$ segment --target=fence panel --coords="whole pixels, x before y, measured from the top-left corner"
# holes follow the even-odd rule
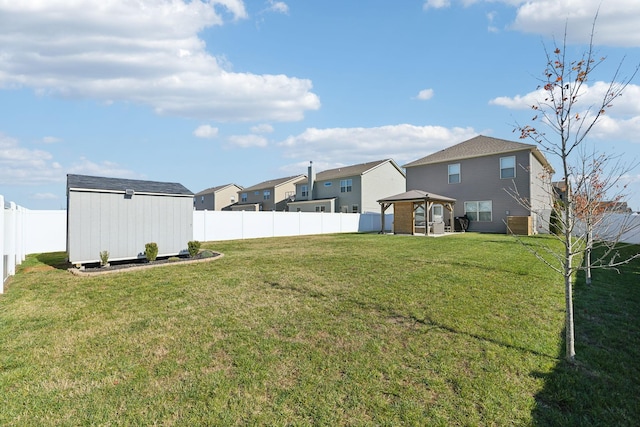
[[[375,232],[381,229],[381,215],[374,213],[365,214],[314,212],[265,212],[193,211],[193,239],[200,241],[217,241],[280,236],[288,236],[358,232]],[[67,218],[66,211],[33,211],[5,202],[4,197],[0,194],[0,276],[2,280],[0,284],[0,294],[4,289],[4,283],[9,276],[15,274],[15,269],[25,258],[26,254],[61,251],[66,250],[66,234]],[[608,235],[616,235],[621,229],[626,231],[621,236],[620,241],[633,244],[640,244],[640,215],[612,214],[595,233],[604,239]],[[385,223],[389,229],[393,222],[393,214],[385,216]]]
[[[240,211],[235,212],[227,211],[194,211],[194,240],[205,241],[214,241],[286,236],[309,235],[348,232],[364,232],[379,231],[381,225],[380,214],[371,213],[365,214],[313,212],[262,212]],[[386,224],[391,225],[393,220],[393,215],[387,215]]]

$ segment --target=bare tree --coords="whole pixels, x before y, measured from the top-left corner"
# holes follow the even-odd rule
[[[587,285],[591,285],[592,279],[591,268],[615,268],[630,261],[635,257],[620,259],[616,247],[622,235],[638,227],[630,222],[630,210],[624,211],[623,199],[627,196],[625,192],[627,185],[621,182],[622,178],[637,165],[622,162],[619,156],[610,156],[593,152],[589,153],[581,147],[579,159],[572,169],[572,174],[575,180],[573,193],[574,211],[577,222],[577,232],[574,232],[574,238],[584,240],[584,260],[585,280]],[[601,249],[599,256],[595,259],[591,258],[594,249]],[[618,215],[618,221],[612,222],[613,215]]]
[[[558,205],[559,237],[563,245],[563,253],[556,253],[548,247],[545,253],[536,253],[536,256],[563,276],[565,291],[565,310],[566,358],[570,361],[575,360],[575,337],[574,330],[572,277],[581,266],[574,264],[574,256],[583,254],[586,247],[584,239],[575,238],[576,217],[574,188],[575,170],[571,163],[588,135],[605,112],[613,106],[613,101],[620,96],[639,70],[637,65],[630,77],[620,77],[623,60],[618,66],[608,86],[597,103],[585,108],[578,103],[587,88],[587,82],[606,58],[596,58],[593,39],[597,14],[593,23],[588,47],[576,61],[567,57],[567,26],[561,46],[554,42],[551,53],[545,45],[545,51],[547,63],[539,90],[543,97],[531,108],[536,112],[531,121],[543,125],[539,127],[532,125],[517,126],[521,139],[532,139],[549,155],[554,156],[559,160],[561,167],[559,171],[564,189],[564,200]],[[590,178],[584,180],[585,185],[594,181]],[[555,261],[551,262],[548,255],[552,255]],[[543,129],[552,130],[548,135]]]

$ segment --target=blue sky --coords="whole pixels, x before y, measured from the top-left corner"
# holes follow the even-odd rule
[[[640,61],[640,3],[636,0],[415,0],[321,1],[299,0],[272,1],[210,0],[0,0],[0,195],[29,209],[60,209],[66,206],[65,185],[67,173],[179,182],[194,192],[228,183],[250,186],[265,180],[306,173],[308,162],[313,160],[317,171],[391,157],[401,165],[480,134],[518,141],[514,123],[527,123],[533,115],[530,106],[546,62],[542,44],[550,46],[554,37],[561,41],[567,22],[570,53],[582,54],[599,4],[595,41],[598,53],[608,58],[590,80],[585,100],[598,98],[598,82],[608,82],[623,57],[622,75],[629,75]],[[588,141],[601,152],[640,161],[640,75],[617,101]],[[640,211],[640,167],[623,176],[630,206]]]

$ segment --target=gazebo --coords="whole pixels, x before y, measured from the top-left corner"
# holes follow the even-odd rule
[[[410,191],[378,200],[381,207],[381,233],[384,233],[385,227],[385,212],[389,207],[394,206],[394,234],[420,234],[422,226],[415,224],[415,211],[421,207],[424,207],[425,215],[424,234],[428,236],[432,233],[435,234],[443,234],[446,228],[454,227],[454,219],[453,215],[456,199],[420,190],[410,190]],[[431,217],[431,209],[434,204],[441,204],[449,213],[449,225],[446,227],[444,222],[434,223]]]

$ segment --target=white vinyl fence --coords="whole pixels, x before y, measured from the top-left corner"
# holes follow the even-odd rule
[[[637,214],[633,215],[616,213],[612,213],[603,218],[593,230],[593,235],[595,240],[612,241],[618,241],[633,244],[640,244],[640,215]],[[581,234],[585,234],[585,229],[580,222],[576,222],[576,233]]]
[[[8,277],[15,274],[16,267],[24,260],[27,254],[53,252],[66,250],[66,210],[29,210],[10,202],[5,202],[4,197],[0,194],[0,276],[2,280],[0,284],[0,293],[3,292],[4,283]]]
[[[203,241],[216,241],[285,236],[291,236],[321,234],[381,231],[381,215],[374,213],[359,214],[347,213],[327,213],[291,212],[211,211],[194,211],[193,230],[194,240]],[[393,215],[386,215],[385,224],[390,227],[393,220]]]
[[[381,227],[381,215],[374,213],[361,214],[345,213],[266,212],[193,211],[193,240],[204,241],[218,241],[269,237],[360,232],[378,232]],[[15,273],[16,268],[25,258],[26,254],[66,251],[66,237],[67,215],[66,210],[29,210],[19,206],[12,202],[7,203],[0,194],[0,288],[2,294],[6,279]],[[633,244],[640,244],[640,215],[612,214],[593,234],[602,240],[617,235],[621,229],[629,230],[620,236],[620,241]],[[386,215],[385,222],[388,229],[393,224],[393,215]]]
[[[315,213],[291,212],[243,212],[193,211],[193,240],[203,241],[216,241],[270,237],[338,233],[379,231],[381,227],[380,214]],[[0,194],[0,278],[0,294],[4,289],[4,283],[8,277],[15,274],[16,267],[24,260],[27,254],[66,251],[67,210],[29,210],[12,203],[6,203]],[[389,228],[392,223],[393,216],[387,214],[385,221]]]

